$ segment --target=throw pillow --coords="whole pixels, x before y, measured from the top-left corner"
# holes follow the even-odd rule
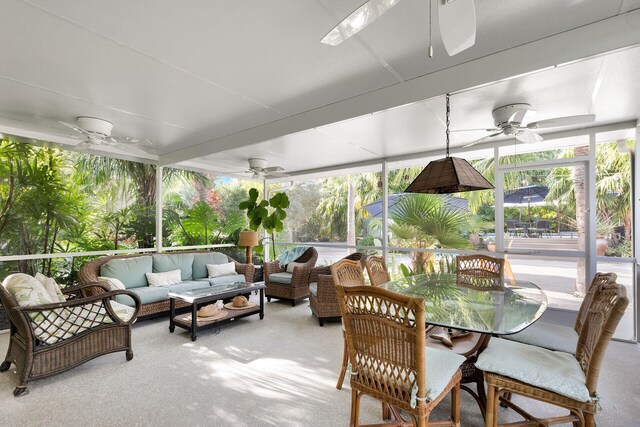
[[[126,289],[124,284],[119,279],[102,276],[98,276],[100,277],[97,277],[98,281],[107,285],[108,285],[111,291],[118,290],[124,290]]]
[[[166,287],[181,282],[181,269],[177,269],[161,273],[146,273],[147,282],[149,286],[154,287]]]
[[[236,271],[234,262],[230,262],[225,264],[206,264],[207,269],[208,273],[208,277],[211,278],[229,275],[233,275],[237,274]]]
[[[289,262],[286,266],[286,272],[291,273],[293,273],[295,267],[298,267],[306,265],[303,263],[293,262]]]
[[[3,282],[3,285],[8,292],[14,297],[20,306],[30,306],[44,304],[50,304],[57,300],[53,300],[40,281],[29,275],[21,273],[10,274]]]
[[[66,300],[59,286],[53,278],[47,277],[43,274],[38,272],[35,277],[43,286],[47,292],[50,296],[53,302],[57,301],[62,302],[66,301]]]

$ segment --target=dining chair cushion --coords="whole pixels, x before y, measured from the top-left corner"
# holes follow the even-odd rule
[[[590,402],[591,398],[586,383],[586,378],[575,356],[568,353],[554,351],[530,345],[503,339],[492,339],[487,347],[479,356],[475,364],[478,369],[502,375],[524,383],[550,391],[581,402]]]
[[[309,285],[309,289],[311,294],[315,296],[317,296],[317,292],[318,286],[317,282],[311,282]]]
[[[427,347],[426,348],[425,364],[427,395],[427,400],[432,401],[442,394],[456,372],[465,361],[465,357],[451,351]]]
[[[545,348],[556,351],[561,351],[575,355],[578,338],[578,334],[573,327],[562,326],[548,323],[537,322],[516,334],[503,336],[503,338],[514,341]]]
[[[277,273],[269,274],[268,279],[271,283],[272,282],[283,284],[291,284],[292,278],[292,273],[283,272],[281,273]]]

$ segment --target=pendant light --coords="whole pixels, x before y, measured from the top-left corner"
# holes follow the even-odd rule
[[[495,187],[487,180],[464,159],[449,156],[449,146],[450,132],[449,128],[450,120],[450,95],[446,94],[446,157],[442,159],[431,161],[407,188],[405,192],[411,193],[444,194],[490,189]]]

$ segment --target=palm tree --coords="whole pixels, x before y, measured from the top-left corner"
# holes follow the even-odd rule
[[[154,228],[151,223],[155,223],[156,179],[156,167],[153,165],[93,155],[80,155],[77,164],[78,172],[92,176],[96,184],[101,185],[113,183],[118,186],[122,195],[134,197],[132,203],[138,212],[133,231],[138,242],[138,246],[144,248],[154,246]],[[209,178],[204,174],[180,169],[166,168],[163,174],[163,183],[170,183],[176,180],[181,180],[187,182],[194,182],[209,183]]]
[[[442,199],[436,196],[423,194],[419,194],[404,198],[396,204],[390,216],[391,221],[389,228],[394,237],[394,245],[413,248],[442,248],[461,249],[469,246],[469,241],[460,233],[466,222],[466,215],[449,207],[445,206]],[[428,265],[432,260],[434,254],[427,252],[415,252],[411,254],[414,271],[421,268],[426,270]]]

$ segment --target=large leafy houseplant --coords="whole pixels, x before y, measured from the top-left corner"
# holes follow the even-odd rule
[[[290,202],[288,196],[284,193],[279,192],[274,194],[269,200],[263,200],[258,203],[259,191],[255,188],[251,188],[248,193],[249,198],[239,204],[239,208],[246,211],[247,216],[249,220],[249,228],[254,231],[257,231],[261,225],[271,237],[273,258],[276,258],[275,243],[275,232],[281,232],[284,226],[283,221],[287,216],[285,211],[289,206]],[[268,211],[271,207],[271,212]]]

